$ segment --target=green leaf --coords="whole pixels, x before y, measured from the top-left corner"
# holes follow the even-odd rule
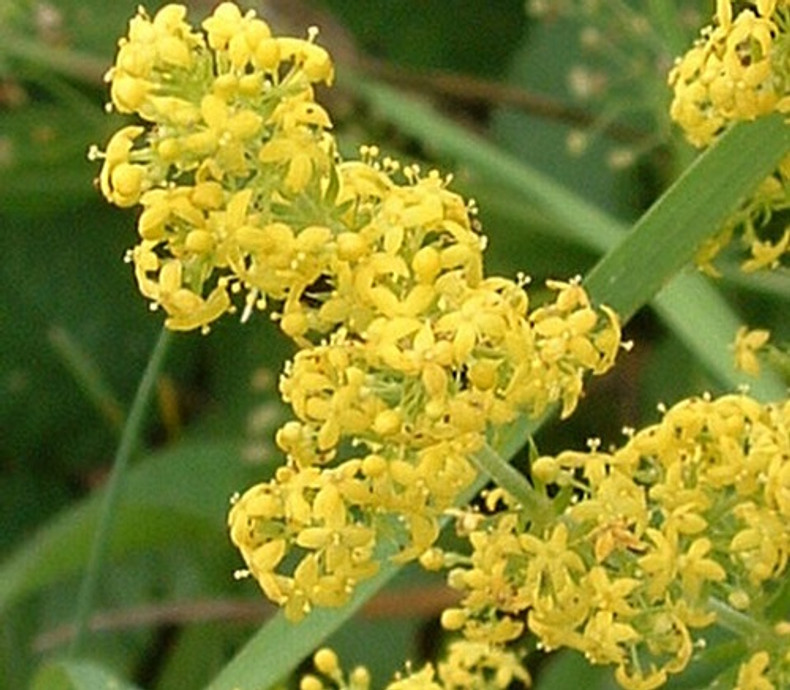
[[[700,243],[715,233],[749,193],[774,170],[790,148],[790,128],[785,125],[783,116],[776,115],[736,125],[693,163],[636,224],[626,239],[618,244],[586,277],[586,285],[596,298],[611,305],[625,320],[660,291],[661,287],[684,266],[690,263]]]
[[[229,496],[252,481],[253,470],[239,462],[237,444],[220,441],[184,444],[154,455],[130,470],[111,538],[111,558],[118,558],[129,554],[163,547],[178,542],[224,539],[224,526]],[[22,598],[71,576],[84,567],[95,530],[101,494],[97,494],[77,506],[66,510],[27,540],[0,564],[0,613]]]
[[[289,622],[281,611],[262,627],[213,681],[207,686],[206,690],[264,690],[271,687],[293,671],[300,662],[310,654],[333,632],[356,613],[362,605],[391,580],[401,567],[385,561],[376,576],[362,583],[357,589],[350,603],[340,609],[319,609],[314,611],[305,619],[298,623]]]
[[[36,674],[31,685],[31,690],[140,690],[138,687],[120,678],[111,671],[96,663],[84,660],[62,660],[50,663],[41,668]]]

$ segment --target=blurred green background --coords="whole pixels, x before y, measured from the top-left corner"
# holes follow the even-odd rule
[[[123,419],[159,330],[162,315],[149,312],[122,257],[135,240],[135,212],[110,208],[93,187],[98,165],[87,160],[89,145],[103,145],[122,119],[106,115],[103,76],[138,2],[86,0],[3,1],[0,13],[0,323],[0,687],[24,688],[40,663],[63,650],[92,526],[90,495],[106,478]],[[407,133],[356,88],[379,80],[425,102],[464,136],[483,138],[628,224],[638,217],[693,156],[665,119],[669,96],[663,77],[673,55],[697,32],[704,3],[623,3],[647,23],[630,35],[610,15],[530,17],[522,0],[386,0],[282,1],[252,6],[279,32],[303,35],[308,24],[321,27],[321,42],[336,56],[339,84],[322,94],[347,157],[362,143],[377,143],[403,160],[419,160],[455,174],[454,188],[477,199],[488,244],[488,272],[532,275],[536,301],[547,277],[566,278],[589,271],[598,253],[582,227],[570,233],[518,194],[434,144],[429,123],[415,122]],[[270,475],[279,460],[270,438],[285,413],[275,396],[278,371],[292,350],[263,315],[244,325],[225,318],[208,335],[177,334],[116,523],[115,548],[103,582],[91,655],[140,686],[157,690],[202,687],[270,612],[252,582],[237,583],[230,575],[241,561],[226,540],[224,518],[230,494]],[[537,440],[542,453],[583,446],[588,435],[616,442],[622,426],[655,419],[655,403],[720,387],[648,309],[628,326],[638,346],[609,377],[594,383],[572,421],[545,426]],[[346,664],[368,663],[380,685],[410,657],[417,663],[442,644],[437,619],[448,596],[439,579],[411,569],[338,634],[335,644]],[[782,333],[788,276],[744,280],[726,261],[721,286],[744,319]],[[585,673],[585,687],[608,687],[608,675],[575,670],[572,658],[559,665],[554,658],[537,671],[538,687]],[[661,5],[676,13],[670,31],[646,8]],[[194,2],[193,22],[210,12],[212,3]],[[163,3],[147,3],[152,13]]]

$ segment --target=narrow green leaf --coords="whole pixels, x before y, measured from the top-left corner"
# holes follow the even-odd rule
[[[145,369],[124,425],[104,492],[88,559],[78,595],[74,620],[75,632],[71,647],[71,654],[78,657],[87,638],[89,617],[94,605],[99,583],[106,561],[118,506],[129,463],[138,446],[155,385],[165,359],[172,333],[163,328],[161,331]]]
[[[390,562],[385,562],[376,576],[362,583],[357,589],[350,603],[340,609],[317,609],[301,622],[295,623],[287,620],[280,611],[255,634],[247,644],[208,686],[205,690],[267,690],[293,671],[300,662],[319,647],[324,640],[357,612],[362,605],[387,584],[401,567]]]
[[[73,659],[75,660],[63,660],[50,663],[40,669],[36,674],[31,685],[31,690],[140,690],[139,687],[120,678],[111,671],[100,665],[89,661]]]
[[[726,304],[711,282],[698,273],[682,272],[653,298],[652,305],[664,323],[668,325],[679,339],[691,348],[703,349],[705,367],[721,385],[723,390],[734,390],[740,386],[747,386],[752,396],[765,401],[775,401],[786,395],[786,386],[779,376],[770,371],[763,371],[758,379],[734,371],[733,354],[731,347],[738,329],[743,324]]]
[[[790,149],[790,128],[785,125],[783,116],[776,115],[736,125],[723,136],[703,155],[698,158],[637,223],[626,239],[621,242],[600,261],[586,278],[585,284],[597,299],[611,305],[625,320],[647,302],[684,266],[689,264],[701,242],[715,233],[749,193],[774,170]]]
[[[190,540],[222,538],[229,496],[252,480],[254,470],[238,461],[238,445],[225,442],[186,444],[157,454],[143,461],[130,471],[110,542],[110,557],[114,558]],[[0,564],[0,613],[22,598],[75,574],[84,567],[97,524],[102,491],[64,512],[36,533]]]

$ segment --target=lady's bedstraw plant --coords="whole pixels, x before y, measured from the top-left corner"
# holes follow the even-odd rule
[[[594,310],[578,280],[548,284],[557,294],[555,302],[530,312],[522,281],[483,276],[483,237],[476,231],[473,206],[447,189],[448,179],[378,157],[376,147],[363,147],[361,160],[344,161],[338,156],[328,114],[314,100],[313,84],[332,81],[333,64],[310,31],[308,39],[273,37],[262,20],[225,2],[203,23],[204,35],[185,23],[185,7],[170,4],[150,19],[142,10],[133,20],[108,76],[114,108],[137,114],[145,124],[121,128],[108,143],[100,178],[101,191],[118,206],[142,205],[138,226],[141,241],[129,254],[141,292],[167,313],[166,325],[174,330],[203,329],[224,313],[237,311],[233,297],[240,295],[243,319],[271,302],[278,306],[273,316],[301,348],[285,369],[279,389],[297,417],[280,428],[275,439],[288,458],[271,482],[253,487],[236,500],[230,515],[231,536],[265,593],[298,620],[314,605],[343,605],[356,583],[374,573],[380,550],[404,562],[424,555],[438,536],[438,518],[477,477],[468,456],[482,447],[488,430],[511,421],[523,410],[537,415],[558,399],[566,416],[577,406],[585,370],[600,374],[610,367],[621,342],[617,318],[609,309]]]
[[[140,120],[114,134],[101,156],[100,188],[109,201],[123,207],[140,205],[139,242],[128,254],[141,290],[172,330],[208,329],[224,313],[240,312],[242,321],[266,307],[299,350],[283,371],[279,389],[295,415],[275,435],[286,460],[271,479],[235,498],[229,517],[230,535],[262,591],[296,621],[316,606],[343,606],[359,582],[373,575],[383,557],[449,571],[449,583],[463,598],[441,618],[445,627],[459,632],[444,661],[392,682],[390,690],[505,687],[514,679],[529,681],[521,662],[529,631],[544,649],[571,647],[595,663],[612,664],[624,688],[654,688],[685,668],[702,639],[692,634],[714,622],[748,621],[750,658],[739,671],[739,688],[774,688],[790,682],[789,626],[771,616],[790,552],[790,405],[762,405],[745,395],[687,400],[666,413],[660,424],[629,435],[623,448],[538,458],[528,488],[547,508],[545,516],[518,502],[508,486],[487,493],[484,511],[458,508],[459,497],[478,477],[471,458],[499,428],[522,414],[539,415],[557,401],[569,416],[580,398],[584,373],[608,371],[621,345],[618,318],[608,307],[594,307],[578,280],[548,282],[555,301],[532,310],[522,280],[485,276],[476,207],[448,189],[450,179],[379,156],[376,146],[362,147],[359,161],[339,156],[329,115],[314,99],[316,84],[332,84],[333,64],[311,29],[306,39],[273,36],[262,19],[225,2],[195,31],[181,5],[168,5],[151,18],[142,10],[133,18],[108,77],[113,107]],[[729,3],[718,3],[719,25],[672,72],[679,102],[672,109],[696,143],[707,144],[731,120],[784,108],[781,72],[786,4],[762,2],[733,18]],[[364,668],[344,675],[334,654],[324,649],[314,658],[318,674],[303,678],[301,689],[370,687]],[[708,63],[741,76],[759,106],[746,111],[724,106],[706,71]],[[454,514],[471,553],[445,553],[435,546],[441,516]]]

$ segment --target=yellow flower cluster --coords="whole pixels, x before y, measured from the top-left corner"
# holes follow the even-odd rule
[[[688,665],[695,647],[691,631],[724,619],[727,612],[747,612],[751,619],[772,626],[772,600],[786,576],[790,546],[790,403],[763,405],[742,394],[715,399],[702,398],[683,401],[665,413],[661,422],[630,436],[625,445],[611,452],[567,453],[537,459],[531,469],[536,486],[549,490],[561,512],[544,525],[526,523],[520,507],[498,491],[506,506],[488,516],[474,515],[478,523],[469,536],[473,549],[469,562],[451,570],[448,583],[465,594],[459,607],[446,610],[441,621],[447,629],[461,629],[469,640],[505,643],[518,638],[528,628],[547,650],[568,646],[581,652],[593,663],[616,665],[616,679],[625,688],[644,690],[658,687]],[[754,662],[778,688],[790,679],[787,637],[777,633],[751,641],[774,662]]]
[[[749,120],[776,112],[790,114],[790,59],[788,35],[790,31],[790,4],[785,0],[752,0],[748,2],[717,0],[715,25],[704,28],[700,38],[669,72],[669,83],[675,92],[669,115],[681,126],[690,142],[697,147],[706,147],[733,122]],[[751,248],[751,257],[742,264],[743,270],[749,272],[764,268],[775,268],[790,251],[790,227],[777,237],[764,230],[773,212],[787,209],[790,183],[790,160],[785,160],[731,219],[719,234],[705,242],[698,253],[697,262],[703,270],[713,275],[718,274],[711,262],[729,242],[737,228],[744,243]]]
[[[503,690],[509,687],[513,681],[519,681],[526,686],[530,684],[530,677],[513,653],[485,643],[476,643],[461,639],[451,643],[436,670],[431,664],[427,664],[417,672],[407,668],[407,673],[399,676],[385,686],[385,690]],[[314,654],[313,661],[317,673],[303,676],[299,685],[300,690],[369,690],[371,681],[369,672],[363,667],[357,667],[346,677],[342,670],[337,656],[331,649],[323,648]]]
[[[441,515],[477,477],[468,456],[481,448],[489,431],[523,413],[538,414],[557,401],[567,417],[577,405],[585,372],[602,373],[611,367],[620,343],[619,323],[611,309],[594,309],[578,280],[548,283],[555,301],[530,311],[523,282],[483,275],[483,241],[472,205],[448,189],[449,179],[380,157],[376,147],[363,147],[360,160],[344,161],[339,157],[328,114],[314,100],[314,84],[332,82],[333,66],[328,54],[313,41],[274,36],[252,10],[243,15],[233,3],[222,3],[196,32],[185,21],[185,7],[168,4],[152,18],[141,11],[132,21],[108,77],[115,109],[135,114],[146,124],[123,127],[108,143],[100,176],[100,188],[110,201],[121,206],[142,205],[138,226],[141,241],[130,253],[141,292],[167,313],[166,325],[173,330],[205,329],[223,313],[235,311],[235,294],[243,295],[243,318],[273,302],[281,329],[301,347],[282,375],[280,391],[296,416],[276,433],[276,442],[288,459],[269,482],[251,488],[235,501],[229,517],[231,537],[266,595],[297,620],[315,605],[342,605],[358,582],[376,572],[378,558],[390,555],[402,561],[419,558],[437,539]]]
[[[758,358],[758,354],[765,349],[771,336],[770,332],[764,329],[758,329],[750,330],[747,326],[743,326],[738,329],[733,347],[735,368],[751,376],[758,376],[760,372],[760,363]]]
[[[730,0],[716,0],[716,24],[705,28],[699,40],[677,63],[669,74],[669,82],[674,90],[674,99],[670,108],[670,115],[683,129],[690,142],[698,147],[707,146],[733,121],[748,120],[773,112],[790,112],[790,99],[785,41],[781,40],[788,28],[788,4],[783,0],[756,0],[746,3],[735,3]],[[740,7],[752,5],[741,9],[733,16],[733,8],[736,4]]]
[[[767,651],[763,650],[756,652],[745,662],[740,665],[734,690],[780,690],[790,685],[790,638],[790,626],[777,626],[776,635],[784,637],[784,654],[780,651],[773,659]]]
[[[328,53],[310,40],[272,37],[267,24],[250,13],[242,15],[235,4],[223,2],[203,24],[206,33],[197,33],[185,21],[186,7],[167,4],[151,20],[142,9],[130,23],[128,36],[120,41],[116,63],[108,73],[113,106],[121,113],[134,113],[150,126],[124,126],[108,143],[99,182],[106,199],[122,207],[142,205],[138,226],[141,241],[130,254],[141,293],[168,313],[167,326],[180,331],[206,326],[225,312],[234,310],[230,295],[245,288],[248,308],[265,305],[264,294],[299,301],[308,287],[320,277],[323,263],[329,260],[323,247],[332,233],[325,225],[300,227],[283,221],[304,216],[305,190],[309,185],[320,208],[310,216],[315,220],[335,221],[338,180],[333,189],[321,188],[335,159],[334,140],[325,133],[332,125],[326,112],[313,99],[313,83],[332,81],[333,69]]]

